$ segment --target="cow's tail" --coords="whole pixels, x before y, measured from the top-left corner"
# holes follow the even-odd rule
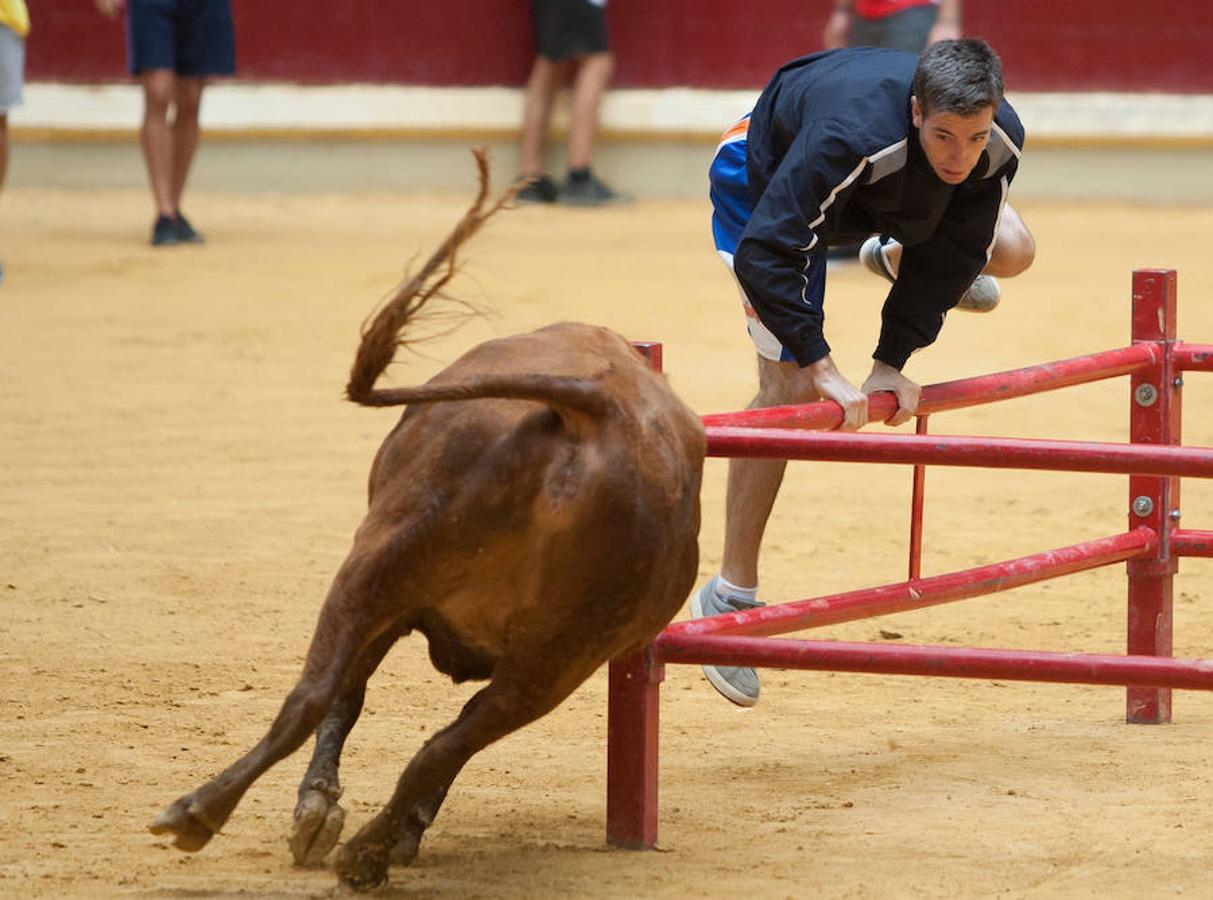
[[[377,381],[393,360],[397,347],[410,343],[405,333],[431,298],[438,296],[456,272],[456,252],[485,222],[512,201],[522,184],[516,184],[489,203],[489,168],[486,151],[473,150],[479,173],[479,190],[472,205],[441,246],[413,276],[407,278],[362,328],[362,336],[346,389],[348,399],[360,405],[378,407],[495,397],[541,401],[560,409],[600,418],[615,404],[593,379],[534,374],[484,375],[458,383],[398,388],[374,388]]]

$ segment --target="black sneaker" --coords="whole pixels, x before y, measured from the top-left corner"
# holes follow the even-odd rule
[[[559,202],[566,205],[583,206],[598,206],[631,201],[631,197],[618,192],[591,174],[583,178],[568,178],[560,190]]]
[[[517,201],[525,203],[555,203],[558,196],[558,188],[552,179],[544,173],[532,178],[528,183],[516,196]]]
[[[170,246],[178,244],[181,239],[177,228],[176,219],[165,215],[159,215],[154,223],[150,242],[152,246]]]
[[[200,244],[205,243],[205,237],[194,229],[190,222],[179,212],[174,222],[177,234],[178,242],[185,243]]]

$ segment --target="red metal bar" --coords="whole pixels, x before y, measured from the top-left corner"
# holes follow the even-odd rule
[[[671,635],[662,639],[662,653],[668,662],[744,666],[762,666],[797,669],[1106,685],[1129,685],[1206,690],[1213,690],[1213,661],[1169,658],[889,644],[757,638],[753,637]]]
[[[609,665],[606,838],[609,844],[634,849],[651,849],[656,845],[658,824],[658,771],[660,684],[664,677],[664,669],[648,647],[630,656],[610,661]],[[654,371],[662,372],[662,344],[655,342],[632,342],[632,346],[643,356]]]
[[[1178,557],[1213,557],[1213,531],[1205,530],[1196,530],[1174,529],[1170,535],[1170,549],[1173,556]]]
[[[716,426],[707,428],[708,456],[793,459],[846,462],[917,463],[966,467],[1026,469],[1179,476],[1213,477],[1213,448],[1206,448],[1009,438],[833,432],[813,432],[782,428],[740,428]]]
[[[1172,347],[1172,362],[1175,369],[1179,371],[1213,371],[1213,345],[1191,343],[1176,341]]]
[[[1158,349],[1153,365],[1132,374],[1130,401],[1130,440],[1136,445],[1150,445],[1149,450],[1180,450],[1180,384],[1170,356],[1176,338],[1177,282],[1175,270],[1137,270],[1132,275],[1132,338],[1135,346],[1153,346]],[[1179,509],[1179,472],[1169,471],[1135,475],[1129,479],[1129,528],[1147,526],[1159,536],[1155,553],[1128,563],[1128,598],[1127,651],[1130,655],[1169,657],[1172,653],[1172,611],[1173,577],[1178,568],[1178,559],[1170,552],[1169,533]],[[1171,690],[1135,687],[1127,690],[1126,719],[1132,723],[1165,723],[1171,720]]]
[[[912,582],[921,576],[922,535],[923,525],[923,512],[925,492],[925,466],[917,463],[913,468],[912,487],[908,577]],[[916,423],[916,435],[923,435],[927,433],[928,416],[918,415]]]
[[[1154,553],[1158,537],[1150,528],[1140,527],[1133,531],[1002,562],[908,582],[904,582],[714,616],[671,623],[654,643],[658,660],[665,662],[664,647],[667,636],[720,634],[773,635],[891,613],[908,611],[993,593]]]
[[[663,344],[659,342],[643,341],[630,341],[632,347],[647,361],[649,365],[654,371],[659,372],[663,371]]]
[[[610,662],[609,670],[607,793],[607,842],[613,845],[631,849],[650,849],[656,845],[658,829],[658,771],[660,684],[664,677],[664,667],[655,661],[651,647],[635,655]]]
[[[923,415],[1021,397],[1132,373],[1157,362],[1158,349],[1152,344],[1135,344],[1127,347],[1060,361],[927,386],[922,391],[918,412]],[[703,416],[704,424],[708,426],[775,427],[811,430],[833,430],[842,422],[842,409],[833,401],[822,401],[817,403],[755,409]],[[898,406],[892,393],[882,392],[869,397],[869,420],[883,422],[893,415]]]

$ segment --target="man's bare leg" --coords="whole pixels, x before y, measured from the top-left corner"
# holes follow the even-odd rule
[[[199,117],[201,96],[206,83],[205,78],[177,76],[174,97],[175,110],[171,133],[171,169],[170,196],[174,212],[179,214],[182,196],[199,140]]]
[[[724,554],[720,575],[699,589],[691,598],[691,614],[696,617],[745,610],[761,604],[757,600],[757,565],[763,535],[786,469],[786,460],[732,458],[730,462],[727,490]],[[793,363],[775,362],[759,356],[759,390],[749,408],[816,401],[821,396],[808,371]],[[732,702],[743,707],[753,706],[759,698],[761,683],[753,667],[703,665],[704,674],[715,689]]]
[[[543,172],[543,149],[549,125],[555,95],[566,67],[564,63],[554,61],[541,57],[536,57],[526,88],[522,128],[521,163],[520,167],[522,176],[537,176]]]
[[[171,70],[159,69],[144,72],[141,78],[144,98],[144,114],[140,134],[143,153],[157,215],[173,218],[177,212],[173,184],[173,161],[174,157],[172,129],[168,120],[169,110],[176,96],[176,74]]]
[[[764,532],[786,469],[786,460],[732,458],[730,462],[727,488],[725,537],[721,575],[731,584],[744,588],[756,587],[758,583],[758,558]],[[793,362],[777,362],[759,356],[759,391],[748,407],[755,408],[814,402],[820,399],[806,371]]]
[[[588,54],[580,60],[573,87],[569,143],[568,167],[572,170],[589,168],[591,164],[593,142],[597,133],[601,101],[613,72],[614,62],[613,55],[608,52]]]

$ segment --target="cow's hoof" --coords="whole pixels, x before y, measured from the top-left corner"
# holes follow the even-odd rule
[[[325,858],[336,844],[343,828],[346,813],[339,804],[322,791],[313,789],[307,792],[296,807],[289,845],[296,865],[306,867],[322,867]]]
[[[385,853],[358,843],[356,838],[343,846],[337,855],[335,867],[339,880],[348,887],[361,891],[373,889],[386,882],[388,875],[388,861]]]
[[[196,852],[207,844],[215,832],[190,812],[191,797],[184,797],[177,800],[165,810],[147,827],[153,835],[175,834],[174,846],[183,851]]]
[[[389,861],[392,865],[401,866],[408,866],[414,861],[418,854],[422,834],[407,830],[393,846],[389,854]]]

